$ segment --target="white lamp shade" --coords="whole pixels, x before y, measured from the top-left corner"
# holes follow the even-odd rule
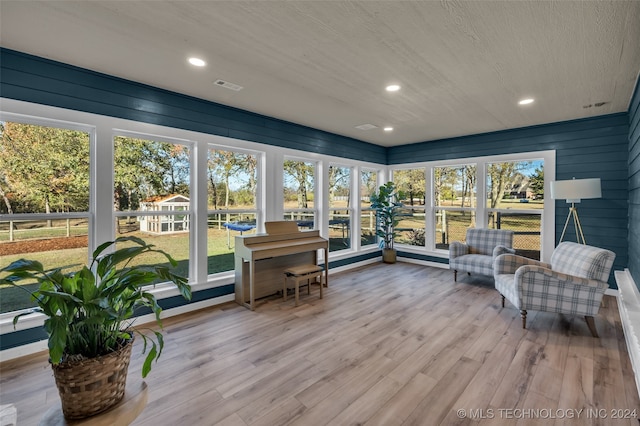
[[[551,197],[554,199],[565,199],[569,202],[578,202],[582,199],[601,198],[601,180],[598,178],[592,178],[588,179],[575,179],[551,182]]]

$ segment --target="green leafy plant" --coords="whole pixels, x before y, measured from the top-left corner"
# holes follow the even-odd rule
[[[93,252],[91,264],[73,272],[63,273],[61,268],[45,269],[40,262],[22,259],[16,261],[0,270],[8,274],[0,283],[19,286],[22,281],[36,281],[39,285],[37,290],[30,292],[37,305],[33,310],[16,315],[13,320],[14,326],[21,316],[36,312],[46,315],[44,326],[47,333],[50,359],[54,365],[72,359],[93,358],[118,349],[133,337],[133,330],[144,339],[143,353],[147,352],[147,344],[151,345],[142,368],[142,376],[146,377],[150,370],[152,362],[160,357],[164,344],[162,333],[154,330],[147,334],[132,328],[132,318],[137,308],[148,307],[155,315],[157,324],[162,328],[160,316],[162,310],[153,294],[147,291],[149,285],[158,282],[173,282],[185,299],[191,300],[191,288],[186,278],[172,273],[169,266],[157,265],[151,267],[132,265],[134,259],[146,253],[156,253],[165,256],[172,268],[178,264],[170,255],[137,237],[122,237],[102,244]],[[106,252],[110,247],[125,242],[125,247]]]
[[[394,182],[390,181],[379,187],[378,191],[370,195],[371,208],[375,209],[376,215],[376,235],[381,238],[380,247],[386,249],[393,249],[394,239],[396,236],[395,228],[399,222],[399,211],[404,205],[400,202],[405,196],[403,192],[398,190]]]

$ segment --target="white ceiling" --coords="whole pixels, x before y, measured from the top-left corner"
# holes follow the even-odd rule
[[[0,42],[1,46],[305,125],[384,146],[412,143],[627,111],[640,66],[640,1],[427,1],[41,1],[0,1]],[[245,87],[238,93],[212,84],[219,78]],[[186,63],[189,56],[202,57],[208,65],[198,69]],[[397,93],[384,92],[385,85],[398,82],[403,88]],[[526,107],[517,106],[518,99],[531,96],[537,101]],[[366,131],[354,128],[366,122],[380,127]],[[389,125],[396,129],[389,134],[380,129]]]

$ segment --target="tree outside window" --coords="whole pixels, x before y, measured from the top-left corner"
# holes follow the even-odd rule
[[[378,170],[362,169],[360,173],[360,209],[361,213],[360,222],[360,230],[361,234],[360,239],[361,246],[373,245],[377,245],[376,236],[376,218],[375,211],[371,208],[370,195],[376,192],[379,186],[378,179]]]
[[[509,229],[514,231],[514,247],[520,254],[533,258],[540,259],[541,241],[541,216],[544,206],[544,162],[540,160],[522,160],[487,164],[486,188],[487,210],[487,227],[497,229]]]
[[[393,171],[393,180],[397,188],[406,195],[406,199],[400,201],[405,205],[401,210],[401,217],[398,226],[395,228],[398,234],[394,241],[398,243],[425,247],[425,212],[426,196],[425,192],[426,184],[425,168],[417,168],[413,169],[402,169]]]
[[[233,270],[234,266],[234,253],[235,235],[254,233],[257,223],[257,204],[256,200],[258,175],[258,155],[219,149],[211,147],[208,152],[207,166],[208,210],[207,242],[208,250],[208,262],[207,269],[208,275]]]
[[[315,164],[312,162],[288,159],[284,161],[284,204],[285,220],[296,220],[300,228],[306,228],[311,229],[316,228],[315,221]]]
[[[476,226],[476,218],[477,196],[476,184],[477,166],[473,164],[462,164],[452,166],[434,167],[433,172],[433,188],[435,213],[434,222],[435,226],[434,243],[437,249],[448,249],[450,241],[464,241],[467,228]]]
[[[192,217],[191,208],[190,170],[191,166],[190,146],[165,140],[119,135],[114,138],[114,209],[117,235],[135,235],[172,255],[178,262],[177,272],[184,276],[189,276],[189,243]],[[149,256],[138,260],[151,265],[160,262],[164,262],[163,258]]]
[[[328,226],[329,232],[329,247],[330,251],[342,250],[351,248],[351,218],[352,214],[351,193],[351,167],[332,165],[329,168],[329,222]]]
[[[48,267],[62,267],[86,263],[88,259],[88,241],[90,186],[90,135],[88,131],[25,123],[5,121],[0,123],[0,212],[6,219],[0,221],[0,267],[24,257],[39,261]],[[0,287],[0,313],[15,311],[35,306],[27,292],[15,287]],[[24,283],[25,289],[33,290],[38,286],[34,283]],[[20,215],[19,221],[12,218],[16,215]]]

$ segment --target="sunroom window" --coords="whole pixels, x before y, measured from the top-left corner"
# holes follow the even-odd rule
[[[24,122],[4,121],[0,123],[0,216],[0,268],[22,258],[39,261],[47,268],[52,268],[86,264],[88,260],[88,237],[90,226],[90,142],[92,134],[88,129],[59,127]],[[0,313],[15,311],[35,306],[27,290],[35,290],[36,284],[25,283],[23,288],[0,286]]]
[[[352,211],[351,190],[351,183],[352,169],[344,166],[330,165],[329,170],[329,220],[328,227],[329,231],[330,251],[337,251],[351,248]]]
[[[360,241],[361,247],[376,245],[376,218],[375,211],[371,208],[370,195],[374,193],[379,187],[378,171],[369,169],[361,169],[360,174]]]
[[[404,193],[405,197],[401,202],[405,205],[400,211],[400,220],[396,229],[397,235],[394,240],[396,243],[425,247],[425,212],[426,198],[425,191],[426,185],[425,168],[416,168],[412,169],[393,170],[393,179],[398,189]]]
[[[168,139],[149,138],[144,136],[120,135],[114,138],[114,210],[117,236],[137,236],[170,254],[178,262],[177,273],[189,277],[190,234],[192,218],[191,203],[191,146]],[[150,255],[139,260],[150,265],[165,261],[163,257]]]
[[[234,269],[234,244],[235,236],[255,233],[258,220],[257,198],[256,200],[258,180],[258,158],[257,154],[218,149],[210,147],[207,160],[207,203],[208,214],[207,231],[208,263],[207,270],[208,274],[230,271]]]
[[[448,250],[451,241],[464,241],[467,228],[476,226],[476,210],[477,206],[476,189],[476,164],[462,164],[457,165],[433,168],[434,226],[434,245],[436,249]]]
[[[315,190],[316,186],[315,182],[316,166],[314,162],[294,159],[285,159],[284,164],[284,182],[283,186],[284,196],[284,220],[289,220],[296,221],[300,230],[309,229],[319,229],[316,223],[316,218]]]
[[[540,259],[542,214],[544,207],[544,162],[540,160],[523,160],[487,164],[486,185],[486,196],[487,214],[486,223],[488,228],[514,230],[514,248],[521,254],[531,258]]]

